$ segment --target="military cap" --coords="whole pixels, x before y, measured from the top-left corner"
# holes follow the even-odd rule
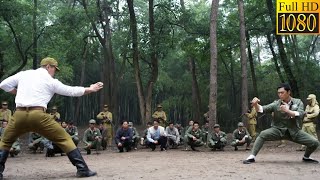
[[[160,104],[156,107],[158,108],[162,108],[162,105]]]
[[[93,119],[91,119],[90,121],[89,119],[89,124],[95,124],[97,122]]]
[[[243,127],[245,125],[241,122],[239,122],[238,125],[238,127]]]
[[[215,128],[219,128],[221,126],[219,124],[215,124],[214,127]]]
[[[53,59],[55,58],[45,57],[47,58],[42,59],[40,63],[41,67],[42,66],[48,65],[55,66],[55,68],[59,71],[61,70],[59,69],[57,60]]]
[[[133,122],[129,122],[128,124],[129,126],[133,126]]]
[[[106,103],[104,106],[105,108],[109,106],[107,105]]]
[[[53,106],[52,109],[53,110],[57,110],[57,106]]]

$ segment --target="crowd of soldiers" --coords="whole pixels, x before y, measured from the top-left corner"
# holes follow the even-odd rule
[[[180,124],[176,124],[167,121],[166,113],[163,110],[162,106],[158,105],[156,110],[152,116],[154,122],[148,122],[146,128],[140,137],[138,130],[133,126],[133,122],[125,120],[122,121],[120,126],[115,133],[115,137],[113,137],[113,130],[114,126],[112,118],[112,114],[108,109],[108,105],[104,105],[103,111],[98,114],[95,119],[89,120],[89,127],[84,132],[82,140],[85,149],[88,155],[94,150],[99,154],[101,150],[105,150],[109,146],[115,145],[120,152],[128,152],[132,150],[137,150],[139,144],[154,151],[158,145],[161,151],[165,151],[169,148],[174,149],[181,147],[186,150],[198,151],[197,147],[204,146],[214,151],[218,150],[223,151],[228,142],[226,133],[220,130],[220,125],[216,124],[210,130],[208,119],[208,113],[204,113],[205,122],[202,126],[196,121],[190,120],[187,126],[184,129]],[[250,143],[256,139],[257,135],[256,129],[257,121],[257,110],[253,107],[244,114],[247,118],[247,122],[248,130],[242,121],[238,123],[238,128],[233,131],[230,144],[236,152],[239,146],[244,146],[246,150],[250,150]],[[316,122],[319,111],[318,103],[314,94],[310,94],[307,99],[307,104],[303,121],[302,130],[317,138],[316,129]],[[29,134],[29,142],[28,147],[34,153],[46,150],[46,156],[51,157],[58,153],[64,155],[62,150],[55,144],[39,134],[33,132]],[[80,142],[78,130],[74,123],[62,121],[56,105],[51,108],[50,115],[58,122],[72,138],[73,142],[77,146]],[[0,117],[2,124],[0,131],[0,139],[7,124],[11,117],[12,112],[8,108],[8,102],[3,100],[0,112]],[[19,138],[13,145],[10,152],[11,157],[18,155],[21,150]],[[303,146],[297,150],[305,150],[305,146]]]

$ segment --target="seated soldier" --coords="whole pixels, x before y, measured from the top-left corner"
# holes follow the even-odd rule
[[[199,147],[204,145],[204,143],[202,139],[202,132],[199,127],[199,123],[198,122],[194,122],[192,127],[188,127],[190,128],[186,131],[185,140],[186,144],[190,146],[193,151],[198,151],[194,148],[196,147]]]
[[[220,131],[220,127],[219,124],[216,124],[215,123],[213,132],[209,132],[208,137],[208,147],[215,151],[216,149],[223,151],[225,146],[226,146],[227,142],[226,135],[226,133],[222,131]]]
[[[153,151],[155,150],[157,145],[160,145],[160,149],[161,151],[165,151],[166,149],[167,139],[167,135],[164,128],[165,127],[159,126],[159,122],[158,120],[154,120],[153,126],[148,129],[147,139],[148,141],[148,145],[152,150]]]
[[[127,119],[122,122],[122,126],[118,129],[116,133],[115,142],[118,148],[120,153],[124,151],[125,148],[127,152],[131,151],[132,143],[133,133],[132,128],[129,128]]]
[[[99,129],[95,127],[96,123],[97,122],[93,119],[92,118],[89,122],[89,128],[84,132],[83,141],[85,144],[85,150],[86,150],[88,155],[91,154],[91,149],[96,149],[97,152],[97,154],[100,149],[101,145],[101,141],[102,137]]]
[[[10,156],[13,157],[16,155],[18,155],[21,151],[20,143],[19,141],[19,137],[12,145],[12,146],[9,151]],[[2,121],[2,126],[0,132],[0,139],[1,141],[2,137],[4,131],[7,126],[8,122],[6,121]]]
[[[64,127],[66,131],[71,137],[75,145],[77,146],[79,142],[78,131],[77,127],[73,125],[75,124],[71,121],[71,122],[68,123],[67,127]]]
[[[180,140],[179,145],[183,144],[184,142],[183,143],[184,135],[184,129],[181,125],[181,124],[178,123],[174,126],[176,127],[178,131],[180,136]]]
[[[102,124],[99,124],[99,129],[102,137],[101,142],[102,149],[105,150],[107,147],[107,139],[108,141],[107,132],[107,128],[103,125],[105,124],[100,123]]]
[[[168,140],[168,145],[171,146],[173,147],[171,148],[177,148],[180,142],[180,135],[177,128],[176,128],[172,122],[170,122],[168,127],[166,127],[166,131]]]
[[[34,152],[32,153],[36,153],[39,147],[40,153],[43,152],[44,148],[45,140],[45,138],[41,136],[41,135],[37,133],[31,132],[29,138],[30,142],[28,146],[30,147],[28,148]]]
[[[132,128],[133,133],[133,137],[132,139],[133,143],[132,144],[134,149],[137,150],[137,148],[140,138],[139,133],[135,127],[133,126],[133,122],[129,122],[129,128]]]
[[[148,145],[147,141],[148,143],[147,138],[148,130],[152,125],[152,123],[151,122],[147,122],[147,127],[143,132],[143,138],[142,136],[140,144],[143,146],[148,147]]]
[[[249,147],[252,140],[252,139],[249,133],[242,122],[240,122],[238,123],[238,127],[233,133],[233,142],[231,144],[234,148],[235,146],[235,151],[239,150],[237,146],[244,146],[242,145],[246,144],[246,150],[250,150]]]
[[[209,139],[207,139],[209,131],[209,121],[205,121],[205,123],[202,127],[201,129],[203,133],[203,141],[206,145],[208,142],[207,140]]]

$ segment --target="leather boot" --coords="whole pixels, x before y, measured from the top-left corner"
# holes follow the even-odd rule
[[[3,172],[5,168],[5,163],[9,154],[9,151],[7,150],[0,150],[0,180],[3,180]]]
[[[84,160],[78,148],[75,149],[71,151],[72,152],[67,153],[67,155],[69,159],[72,163],[77,169],[77,177],[86,177],[95,176],[97,173],[90,170]]]

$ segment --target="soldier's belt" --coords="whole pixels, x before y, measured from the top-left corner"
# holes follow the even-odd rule
[[[310,123],[313,122],[311,123],[315,122],[312,120],[308,120],[310,121],[303,121],[303,123]]]
[[[29,112],[27,111],[38,110],[42,110],[44,113],[46,110],[46,108],[39,106],[32,106],[30,107],[18,107],[17,106],[16,111],[26,111]]]

